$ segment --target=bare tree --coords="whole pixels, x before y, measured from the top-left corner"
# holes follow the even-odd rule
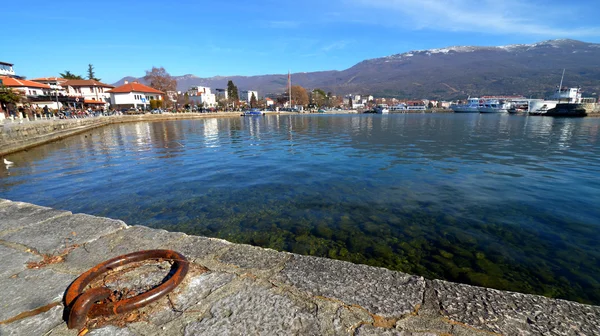
[[[154,66],[149,72],[147,69],[144,79],[149,85],[151,87],[166,93],[166,92],[171,91],[176,91],[177,81],[162,67],[158,68]]]
[[[170,107],[173,103],[169,97],[169,92],[176,92],[177,86],[177,81],[162,67],[152,67],[152,70],[146,70],[146,74],[144,78],[145,82],[149,84],[149,86],[165,93],[165,103]]]
[[[293,104],[305,106],[309,103],[308,93],[307,92],[303,87],[297,85],[293,85],[291,88],[291,97]]]

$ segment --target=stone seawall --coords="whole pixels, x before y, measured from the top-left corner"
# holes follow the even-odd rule
[[[78,275],[104,260],[123,254],[146,249],[173,249],[185,255],[190,262],[190,271],[182,284],[169,295],[142,309],[120,316],[88,320],[89,335],[416,335],[600,335],[600,307],[547,298],[428,279],[380,268],[327,259],[304,256],[245,245],[233,244],[223,240],[176,233],[139,226],[129,226],[120,221],[0,199],[0,311],[0,335],[78,335],[76,330],[68,330],[63,319],[63,292]],[[169,263],[157,261],[124,271],[116,271],[102,279],[103,284],[116,291],[149,288],[159,283],[169,272]]]
[[[219,117],[239,117],[239,112],[223,112],[221,113],[196,113],[174,114],[157,114],[131,115],[73,119],[43,120],[22,123],[5,120],[4,123],[0,123],[0,156],[20,151],[46,143],[58,140],[99,127],[105,126],[110,124],[149,121],[174,120]]]

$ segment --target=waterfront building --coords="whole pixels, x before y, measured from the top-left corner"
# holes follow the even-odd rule
[[[216,95],[212,93],[210,87],[195,86],[190,88],[187,92],[189,99],[190,103],[193,105],[201,106],[205,108],[216,107]]]
[[[273,99],[269,98],[265,98],[266,106],[269,107],[274,105],[275,103]]]
[[[13,64],[5,62],[0,61],[0,76],[4,76],[13,77],[15,76],[15,72],[13,68]]]
[[[66,91],[66,96],[75,97],[78,108],[80,104],[88,107],[106,108],[110,101],[110,94],[108,91],[115,87],[95,80],[67,80],[60,84]]]
[[[50,89],[44,91],[44,95],[65,96],[67,95],[67,92],[63,85],[67,80],[63,78],[57,77],[43,77],[41,78],[35,78],[30,80],[35,82],[48,85]]]
[[[48,85],[28,80],[15,78],[6,76],[0,76],[0,80],[3,86],[10,88],[14,90],[19,91],[24,95],[28,97],[45,95],[44,94],[45,91],[50,90],[50,86]]]
[[[250,103],[252,95],[254,94],[256,100],[258,101],[258,91],[244,90],[242,91],[240,91],[240,100],[245,102]]]
[[[114,108],[120,109],[127,108],[141,108],[147,111],[150,107],[150,100],[163,100],[165,93],[137,82],[131,82],[125,81],[125,84],[108,91],[107,92],[110,96],[110,102]]]
[[[219,99],[228,99],[228,94],[227,89],[217,88],[215,90],[216,98]]]

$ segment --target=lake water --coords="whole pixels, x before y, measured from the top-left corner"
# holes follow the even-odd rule
[[[17,164],[8,170],[0,166],[0,197],[79,212],[121,219],[125,222],[214,237],[271,248],[374,265],[428,277],[600,304],[600,118],[569,119],[477,114],[404,114],[400,115],[296,115],[132,123],[108,126],[7,157]]]

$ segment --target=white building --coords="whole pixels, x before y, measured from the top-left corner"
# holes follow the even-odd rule
[[[29,97],[34,96],[43,96],[45,91],[50,89],[49,85],[39,83],[32,81],[21,79],[14,78],[6,76],[0,76],[0,80],[3,86],[10,88],[14,90],[19,91],[24,95]]]
[[[95,80],[67,80],[60,84],[66,91],[66,95],[77,99],[77,102],[88,106],[105,107],[111,100],[111,96],[108,91],[115,87]]]
[[[226,89],[222,89],[218,88],[214,90],[217,92],[215,92],[217,99],[228,99],[228,93]]]
[[[266,98],[265,101],[266,101],[266,105],[267,107],[272,106],[275,104],[274,100],[270,98]]]
[[[14,91],[18,91],[22,96],[26,96],[29,101],[31,101],[31,105],[36,106],[43,107],[47,104],[49,108],[52,108],[51,103],[46,99],[38,99],[44,97],[44,90],[50,89],[48,85],[43,84],[27,80],[21,79],[5,76],[0,76],[0,82],[2,82],[2,85],[13,90]],[[2,105],[0,111],[8,111],[9,106]],[[4,113],[0,113],[0,120],[4,118]],[[22,105],[21,103],[16,105]]]
[[[0,61],[0,76],[15,76],[15,73],[13,68],[13,64]]]
[[[207,87],[196,86],[190,88],[187,92],[189,99],[190,103],[194,105],[201,106],[205,108],[212,107],[216,107],[216,94],[211,93],[211,89]]]
[[[120,109],[125,108],[141,108],[146,110],[150,108],[150,100],[163,100],[164,93],[160,91],[137,82],[130,83],[126,81],[124,85],[118,87],[111,90],[107,91],[110,95],[110,101],[114,108]]]
[[[244,91],[240,91],[240,100],[245,102],[250,103],[252,95],[254,95],[256,100],[258,101],[258,92],[256,91],[246,90],[242,90]]]
[[[40,78],[36,78],[31,80],[38,83],[49,85],[49,89],[44,92],[45,95],[54,96],[58,95],[59,96],[66,96],[67,92],[65,88],[61,85],[68,80],[62,78],[56,77],[44,77]]]

